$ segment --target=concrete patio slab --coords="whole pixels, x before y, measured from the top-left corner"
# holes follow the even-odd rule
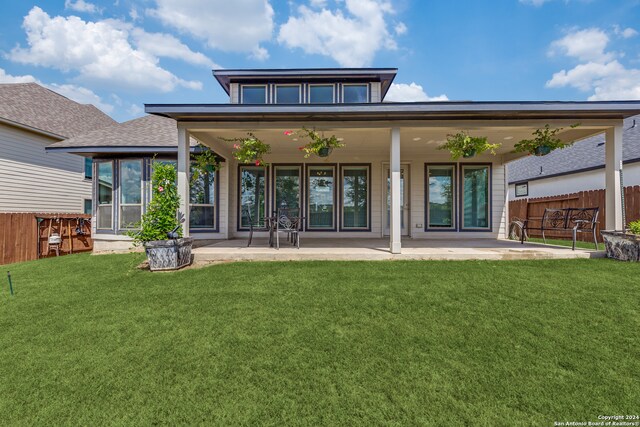
[[[285,243],[277,250],[268,246],[268,239],[255,239],[251,247],[246,247],[247,239],[226,240],[193,249],[195,262],[214,261],[288,261],[311,260],[515,260],[593,258],[604,257],[603,251],[577,249],[573,251],[567,247],[529,243],[522,245],[517,241],[485,239],[451,240],[429,239],[402,239],[402,254],[390,254],[389,249],[389,240],[368,238],[356,239],[309,238],[301,240],[301,248],[297,249]]]

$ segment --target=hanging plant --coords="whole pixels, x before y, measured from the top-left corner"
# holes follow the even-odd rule
[[[193,185],[202,175],[211,174],[219,170],[220,166],[219,160],[215,153],[205,146],[200,143],[196,149],[196,152],[191,155],[192,164],[191,165],[191,175],[190,180]]]
[[[567,147],[573,145],[573,142],[565,143],[559,138],[556,135],[564,129],[562,128],[558,128],[552,129],[547,123],[543,129],[536,129],[533,133],[534,138],[522,140],[515,144],[514,149],[515,153],[526,152],[531,155],[544,156],[557,149],[562,149]],[[579,124],[575,124],[570,126],[572,128],[579,126]]]
[[[447,135],[447,141],[438,148],[442,150],[449,150],[454,161],[461,157],[465,158],[469,158],[487,151],[496,156],[496,151],[502,144],[489,144],[487,137],[472,137],[467,133],[469,132],[461,131],[452,135]]]
[[[271,152],[271,146],[262,141],[252,133],[248,131],[247,137],[241,138],[223,138],[221,139],[227,142],[233,142],[234,151],[232,156],[241,163],[252,163],[258,166],[265,165],[264,156]]]
[[[305,152],[304,158],[308,158],[313,154],[314,154],[320,157],[327,157],[332,152],[334,148],[342,148],[346,145],[334,135],[327,137],[317,131],[302,127],[302,129],[296,132],[292,131],[284,131],[285,135],[290,136],[295,134],[302,138],[308,138],[311,140],[306,144],[298,148],[300,150]]]

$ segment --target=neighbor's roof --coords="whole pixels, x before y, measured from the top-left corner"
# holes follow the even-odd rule
[[[572,146],[560,150],[556,150],[549,154],[541,157],[529,156],[510,163],[508,169],[508,183],[515,183],[587,171],[605,167],[605,138],[604,133],[578,142]],[[628,162],[640,161],[640,115],[625,120],[623,126],[623,161]]]
[[[76,136],[117,122],[91,104],[80,104],[35,83],[20,83],[16,84],[0,84],[0,121],[62,139]]]
[[[175,152],[177,148],[177,125],[173,119],[150,115],[149,115],[121,123],[116,123],[104,128],[62,141],[53,144],[47,147],[47,151],[59,151],[81,153],[92,153],[133,152],[137,153],[144,152]],[[196,142],[192,140],[190,144],[195,146]]]
[[[230,83],[249,83],[264,82],[265,80],[281,82],[308,82],[312,83],[362,81],[377,81],[382,83],[382,90],[381,97],[384,97],[397,73],[398,68],[305,68],[303,69],[225,69],[213,70],[213,75],[227,93],[230,94]]]
[[[289,121],[293,120],[306,121],[310,119],[331,121],[358,120],[451,120],[468,119],[475,120],[506,119],[621,119],[640,114],[640,101],[600,101],[578,102],[545,101],[501,102],[443,101],[438,102],[386,103],[341,104],[303,104],[289,105],[267,104],[145,104],[145,112],[185,121],[212,120],[228,121],[255,120]]]

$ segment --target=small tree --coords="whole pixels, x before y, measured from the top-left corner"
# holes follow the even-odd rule
[[[142,217],[139,227],[139,231],[132,231],[127,234],[134,239],[134,244],[139,245],[150,241],[167,240],[167,233],[175,229],[180,223],[178,219],[178,211],[180,204],[180,199],[177,188],[177,173],[174,165],[160,162],[153,162],[152,185],[152,199],[148,206],[147,211]],[[181,238],[182,231],[179,227],[177,231]]]

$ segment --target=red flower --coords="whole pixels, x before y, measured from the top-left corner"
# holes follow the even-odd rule
[[[305,147],[303,146],[298,147],[299,150],[304,150]]]
[[[161,186],[159,186],[158,189],[159,192],[163,192],[164,190],[165,189]]]
[[[294,132],[290,130],[286,130],[285,132],[284,130],[284,135],[289,136],[293,134]]]
[[[240,147],[240,145],[236,144],[235,144],[232,146],[236,149],[239,149]]]
[[[260,162],[261,164],[260,160],[256,160],[255,163],[256,166],[260,166]]]

